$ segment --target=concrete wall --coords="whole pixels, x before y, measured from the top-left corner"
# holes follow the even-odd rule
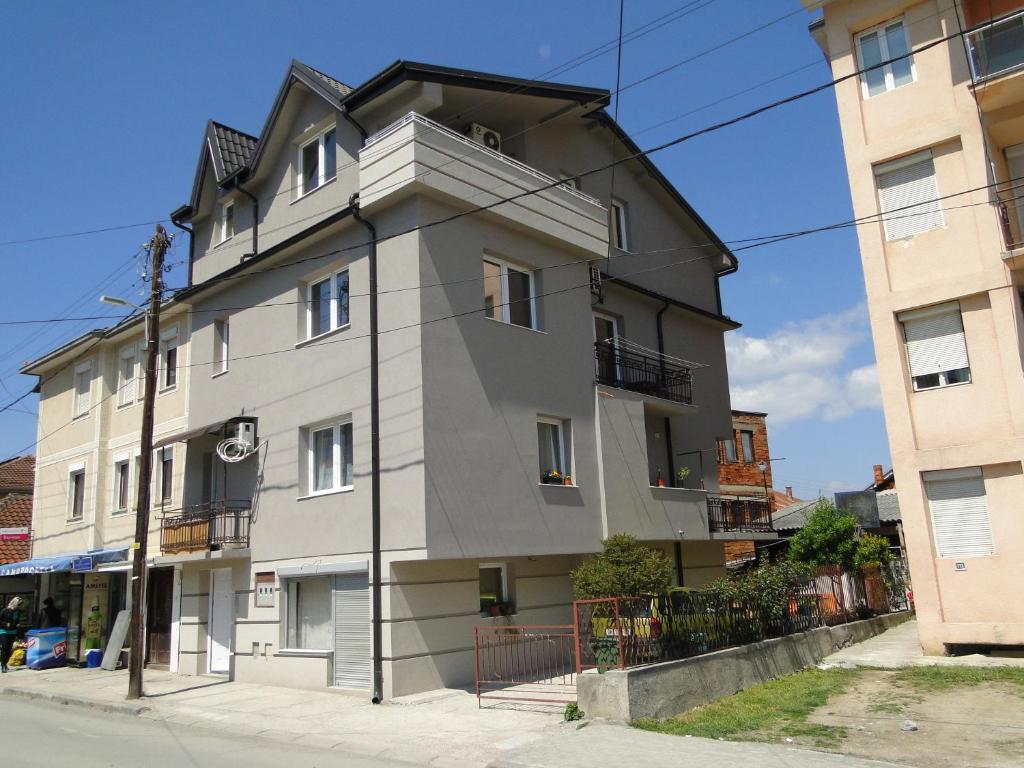
[[[908,619],[911,614],[899,613],[832,627],[823,627],[798,634],[720,651],[678,661],[673,661],[625,670],[612,670],[602,674],[591,670],[577,677],[578,705],[589,717],[628,722],[645,717],[670,717],[761,683],[811,667],[834,651],[878,634]]]

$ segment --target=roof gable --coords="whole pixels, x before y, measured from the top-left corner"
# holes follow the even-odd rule
[[[193,213],[199,209],[201,193],[206,171],[212,165],[215,182],[219,185],[245,168],[248,164],[258,144],[258,138],[209,119],[205,128],[194,180],[189,206]]]

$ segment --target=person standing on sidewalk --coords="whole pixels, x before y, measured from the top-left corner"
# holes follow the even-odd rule
[[[7,607],[0,612],[0,670],[5,674],[8,670],[8,661],[12,651],[12,647],[17,635],[18,629],[22,616],[20,608],[23,600],[18,596],[12,598]]]

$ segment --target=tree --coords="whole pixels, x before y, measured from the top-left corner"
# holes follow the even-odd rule
[[[633,536],[626,534],[616,534],[603,541],[603,551],[585,561],[570,574],[577,599],[584,599],[662,594],[669,588],[672,576],[672,565],[665,555],[642,544]]]
[[[838,565],[849,569],[854,563],[854,558],[857,548],[855,537],[858,526],[858,520],[851,514],[838,511],[832,503],[824,499],[820,499],[803,529],[791,538],[789,544],[789,559],[814,566],[823,565]]]
[[[854,557],[854,563],[858,566],[869,564],[887,565],[891,560],[891,556],[888,539],[874,534],[864,534],[858,543]]]

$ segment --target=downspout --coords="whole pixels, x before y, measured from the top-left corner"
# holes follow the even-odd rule
[[[252,253],[242,255],[241,261],[255,257],[259,254],[258,247],[258,239],[259,203],[258,199],[238,183],[234,186],[247,197],[252,201]]]
[[[660,373],[663,381],[666,375],[664,356],[665,352],[664,345],[663,314],[670,308],[670,303],[666,301],[663,306],[656,314],[657,340],[658,345]],[[674,452],[672,441],[670,417],[665,416],[664,421],[664,427],[667,453],[668,457],[669,482],[674,488],[675,478]]]
[[[362,143],[364,146],[368,138],[368,133],[364,128],[350,113],[346,107],[342,106],[339,111],[344,118],[357,130],[361,137]]]
[[[187,283],[190,288],[193,283],[194,246],[194,238],[193,229],[182,224],[176,219],[172,218],[171,223],[176,227],[185,232],[189,235],[189,248],[188,271]]]
[[[377,232],[373,224],[361,216],[359,206],[359,194],[354,192],[349,201],[354,218],[366,228],[368,233],[369,312],[371,447],[371,589],[373,636],[373,691],[372,702],[379,705],[383,700],[382,628],[381,543],[380,459],[379,408],[379,361],[377,271]]]

